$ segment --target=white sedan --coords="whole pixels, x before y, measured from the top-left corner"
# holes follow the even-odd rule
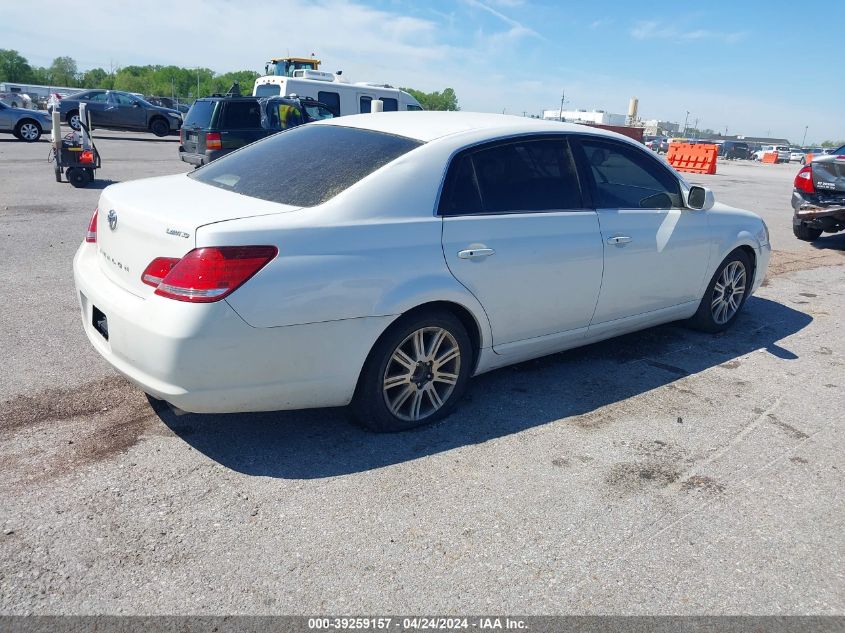
[[[73,263],[84,328],[93,346],[120,372],[152,396],[191,412],[236,412],[350,405],[361,424],[378,431],[401,430],[442,418],[452,412],[471,375],[682,318],[705,331],[718,332],[732,325],[747,298],[763,281],[770,253],[767,228],[758,215],[715,203],[711,191],[687,184],[667,163],[627,137],[588,127],[507,116],[469,113],[393,112],[345,117],[309,124],[272,136],[191,173],[113,185],[105,189]]]

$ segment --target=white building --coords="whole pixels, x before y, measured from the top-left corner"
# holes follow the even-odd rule
[[[658,136],[664,134],[677,134],[680,130],[680,124],[666,121],[654,120],[647,120],[642,123],[645,135],[654,136]]]
[[[624,126],[626,122],[626,115],[609,113],[602,110],[595,110],[591,111],[583,110],[557,110],[545,110],[543,113],[543,119],[548,120],[561,120],[561,116],[566,122],[579,122],[606,125]]]

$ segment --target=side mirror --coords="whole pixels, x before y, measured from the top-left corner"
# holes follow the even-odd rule
[[[692,209],[699,210],[708,210],[712,208],[715,202],[715,199],[712,191],[704,187],[695,185],[690,187],[687,197],[687,206]]]
[[[133,102],[132,107],[135,108],[139,108],[141,107],[139,103],[135,102]]]

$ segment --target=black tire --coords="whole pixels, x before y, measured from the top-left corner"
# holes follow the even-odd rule
[[[165,120],[161,118],[156,118],[151,121],[150,126],[150,131],[158,137],[164,137],[169,135],[170,131],[170,127],[169,123]]]
[[[41,139],[42,132],[42,128],[36,121],[29,119],[23,119],[15,127],[15,137],[25,142],[36,142]]]
[[[79,113],[77,110],[72,110],[67,113],[66,118],[67,123],[72,129],[76,131],[80,131],[81,127],[78,121]]]
[[[471,341],[461,321],[448,311],[432,310],[412,314],[399,318],[378,340],[365,363],[350,407],[352,415],[359,424],[374,432],[397,432],[436,422],[451,414],[465,391],[474,363],[474,353]],[[410,394],[402,402],[409,400],[409,413],[402,418],[402,408],[397,416],[388,405],[384,387],[385,376],[399,365],[392,358],[398,348],[413,343],[406,343],[413,334],[428,327],[432,332],[427,340],[423,332],[423,345],[433,344],[434,335],[438,329],[444,330],[453,337],[445,343],[453,348],[455,343],[459,352],[457,363],[453,360],[442,365],[458,376],[451,391],[444,394],[443,389],[449,386],[431,379],[437,371],[417,363],[415,371],[425,384],[422,389],[411,381],[404,385],[397,385],[391,393],[397,393],[395,389],[410,389]],[[405,419],[411,416],[417,392],[421,403],[427,402],[426,408],[434,408],[431,412],[416,419]],[[445,396],[440,407],[436,408],[433,398],[425,391],[436,388],[442,389],[437,397]],[[393,402],[400,400],[398,393]],[[422,414],[422,403],[418,409]],[[425,371],[432,371],[427,377]]]
[[[742,250],[738,249],[728,255],[717,269],[710,281],[695,315],[687,322],[689,326],[705,332],[716,333],[727,330],[737,318],[745,303],[753,283],[753,268],[748,256]],[[724,297],[727,293],[717,291],[716,286],[726,268],[730,267],[735,261],[742,265],[744,273],[743,293],[733,314],[723,322],[714,317],[714,305],[717,295]]]
[[[57,164],[54,168],[54,173],[56,182],[62,182],[62,173],[61,169]]]
[[[87,169],[78,167],[74,167],[66,169],[66,176],[71,185],[76,188],[85,188],[93,179],[91,172]]]
[[[798,224],[793,224],[793,233],[799,240],[811,242],[817,239],[821,236],[823,231],[820,229],[812,228],[802,223]]]

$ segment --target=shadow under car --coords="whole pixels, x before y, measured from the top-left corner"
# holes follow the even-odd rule
[[[564,418],[581,415],[607,405],[625,400],[760,349],[787,361],[798,357],[776,344],[806,327],[813,317],[772,300],[751,297],[731,330],[717,336],[691,331],[678,324],[664,325],[490,372],[473,379],[465,398],[453,414],[440,423],[397,434],[375,434],[363,430],[349,422],[344,409],[321,409],[240,414],[178,414],[163,403],[152,401],[158,417],[181,439],[216,462],[243,474],[294,479],[323,478],[370,470],[501,437]]]

